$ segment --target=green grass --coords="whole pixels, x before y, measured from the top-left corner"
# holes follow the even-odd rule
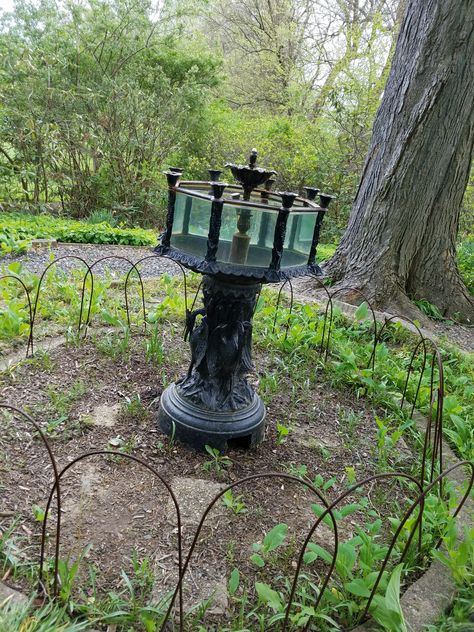
[[[465,283],[470,292],[474,295],[474,238],[469,240],[466,240],[459,244],[457,250],[457,257],[458,267]]]
[[[317,248],[317,258],[318,262],[327,260],[333,255],[338,245],[332,244],[319,244]]]
[[[91,627],[87,620],[82,622],[74,622],[70,620],[65,607],[61,607],[57,605],[49,604],[35,608],[31,602],[21,604],[7,603],[9,602],[0,603],[0,628],[1,632],[82,632]]]

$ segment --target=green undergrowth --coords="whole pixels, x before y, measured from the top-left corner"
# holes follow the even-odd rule
[[[30,247],[32,239],[41,238],[53,238],[60,242],[69,243],[112,244],[138,246],[151,246],[156,244],[157,237],[154,231],[137,228],[115,227],[104,221],[97,223],[79,221],[46,215],[30,215],[18,213],[2,213],[0,217],[0,256],[11,253],[16,254],[22,254]]]
[[[457,260],[459,269],[463,277],[465,283],[470,292],[474,295],[474,239],[464,241],[457,247]]]
[[[419,448],[422,440],[410,417],[411,405],[400,409],[400,396],[404,389],[407,369],[417,339],[399,324],[390,325],[376,350],[374,371],[368,366],[373,348],[372,324],[366,304],[359,307],[352,321],[335,308],[327,361],[319,351],[324,329],[323,315],[317,306],[296,304],[291,315],[286,307],[280,307],[274,327],[276,292],[264,288],[254,317],[254,346],[268,356],[274,369],[261,377],[261,395],[271,397],[283,377],[299,387],[299,405],[305,405],[304,391],[322,380],[352,393],[355,398],[365,398],[380,412],[374,421],[377,434],[377,471],[395,470],[397,449],[403,439]],[[347,542],[342,543],[336,561],[336,572],[317,611],[312,607],[321,581],[318,565],[330,562],[330,552],[320,545],[308,544],[288,629],[299,630],[311,619],[311,630],[327,631],[354,624],[363,612],[376,577],[376,571],[387,550],[385,528],[393,533],[399,524],[399,514],[388,517],[377,512],[364,491],[339,509],[341,518],[362,511],[366,519]],[[166,603],[150,604],[152,577],[149,560],[134,558],[130,575],[122,571],[119,589],[105,595],[94,592],[93,585],[86,588],[82,599],[73,596],[72,586],[77,569],[76,562],[62,561],[60,603],[68,609],[46,611],[44,617],[65,617],[55,630],[72,630],[79,620],[93,627],[116,625],[119,632],[157,632],[166,610]],[[292,543],[286,524],[278,524],[255,544],[249,561],[256,567],[254,576],[248,577],[229,564],[228,593],[232,622],[218,631],[277,630],[281,625],[290,591],[292,572],[288,567]],[[448,345],[441,348],[445,372],[444,435],[460,458],[474,459],[474,366],[472,357]],[[426,503],[422,558],[426,564],[439,537],[443,537],[448,553],[439,559],[452,570],[461,590],[461,599],[456,602],[456,618],[469,611],[468,591],[472,589],[474,565],[474,532],[466,532],[464,545],[458,546],[450,516],[461,491],[446,483],[447,501],[441,501],[436,494],[430,495]],[[97,277],[91,307],[91,327],[114,326],[114,332],[102,338],[100,351],[126,362],[131,338],[141,323],[138,283],[131,282],[129,298],[132,330],[128,326],[122,286],[111,284],[111,279]],[[147,309],[149,325],[144,352],[148,361],[158,366],[167,360],[158,332],[162,326],[182,322],[184,308],[182,280],[164,275],[160,282],[145,282],[147,298],[152,300]],[[45,292],[39,304],[39,320],[44,332],[53,321],[68,332],[68,343],[78,344],[77,327],[80,310],[81,271],[66,275],[53,269],[45,281]],[[418,571],[420,562],[411,546],[403,567],[391,564],[384,573],[370,611],[383,630],[399,632],[406,630],[399,604],[399,594],[409,571]],[[14,281],[5,281],[0,288],[0,340],[10,347],[26,340],[28,329],[24,298]],[[416,408],[430,413],[430,377],[428,369],[422,378]],[[204,603],[189,615],[184,629],[203,632],[202,619],[210,604]],[[226,495],[223,506],[237,517],[248,510],[240,496]],[[0,540],[0,566],[16,568],[8,537]],[[415,370],[407,388],[406,401],[414,403],[422,357],[418,355],[414,361]],[[34,296],[39,280],[14,263],[11,272],[21,274]],[[393,558],[399,556],[413,526],[416,512],[401,532]],[[25,606],[22,611],[2,610],[7,632],[10,616],[31,620],[31,611]],[[324,492],[335,483],[319,475],[312,482]],[[340,419],[348,434],[356,431],[357,418]],[[357,480],[356,470],[348,463],[345,485],[349,486]],[[416,498],[416,491],[411,484],[399,483],[407,497]],[[284,442],[289,431],[281,420],[277,444]],[[211,470],[216,462],[225,470],[224,456],[212,453]],[[196,290],[199,276],[190,274],[188,288]],[[301,464],[293,473],[306,478],[308,470]],[[410,474],[419,475],[420,461],[411,465]],[[446,618],[439,630],[456,630]],[[268,570],[282,569],[271,581]],[[321,515],[321,506],[313,505],[315,517]],[[31,632],[49,632],[49,628],[32,628]],[[90,285],[86,283],[86,297],[90,296]],[[31,361],[45,361],[39,356]],[[64,398],[59,403],[68,406]]]
[[[272,332],[274,308],[271,303],[266,305],[262,303],[255,320],[256,331],[255,342],[269,353],[279,352],[282,369],[296,381],[311,371],[317,372],[324,366],[324,372],[333,384],[353,389],[356,396],[364,396],[403,419],[407,419],[410,407],[405,407],[405,411],[400,411],[399,399],[404,390],[407,371],[412,353],[419,340],[396,322],[386,330],[382,340],[377,346],[375,357],[375,371],[368,367],[373,349],[373,326],[364,303],[358,310],[354,320],[350,321],[335,307],[329,348],[328,363],[324,363],[319,353],[324,326],[323,316],[316,305],[296,305],[291,316],[287,310],[280,308],[276,331]],[[441,349],[445,381],[444,420],[446,437],[461,458],[474,459],[474,363],[471,354],[467,354],[446,343]],[[422,379],[417,400],[417,408],[425,413],[429,412],[431,391],[429,365],[432,356],[428,345],[427,367]],[[415,356],[413,373],[408,385],[406,398],[409,403],[413,403],[419,379],[422,357],[420,352]],[[435,388],[438,384],[438,373],[435,367]]]
[[[335,251],[337,246],[334,244],[319,244],[317,248],[317,261],[325,261],[329,259],[333,255]]]

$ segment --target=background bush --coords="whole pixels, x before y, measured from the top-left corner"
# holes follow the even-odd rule
[[[53,238],[65,243],[116,244],[138,246],[152,246],[157,244],[157,235],[151,230],[136,228],[112,227],[107,222],[91,223],[39,215],[31,215],[15,213],[5,213],[2,217],[0,232],[0,255],[15,253],[19,254],[25,251],[30,244],[32,239],[39,238]]]
[[[162,172],[169,164],[185,167],[185,177],[206,179],[208,167],[221,167],[228,161],[246,161],[252,147],[258,148],[262,163],[278,171],[276,189],[302,190],[304,183],[338,194],[325,227],[325,238],[337,241],[344,229],[365,160],[373,119],[382,95],[397,34],[397,0],[358,1],[292,0],[281,1],[249,0],[245,6],[238,0],[175,0],[158,8],[149,0],[86,0],[82,3],[59,0],[40,0],[34,3],[15,0],[12,14],[0,14],[0,202],[35,210],[43,205],[76,218],[105,217],[110,224],[116,221],[158,229],[163,226],[166,192]],[[464,240],[473,234],[474,188],[470,183],[459,228]],[[364,3],[364,11],[354,9]]]

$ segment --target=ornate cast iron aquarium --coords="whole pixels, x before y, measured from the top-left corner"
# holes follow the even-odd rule
[[[265,405],[246,378],[253,369],[251,346],[253,313],[262,284],[280,282],[293,277],[322,273],[316,262],[316,251],[323,219],[332,196],[320,193],[319,189],[306,187],[306,199],[290,192],[272,192],[274,171],[256,167],[257,152],[253,149],[248,165],[227,164],[237,184],[226,184],[219,181],[221,171],[209,170],[211,182],[182,181],[182,169],[172,168],[165,172],[169,189],[167,223],[156,251],[203,275],[203,307],[187,313],[185,339],[189,339],[191,359],[187,374],[163,391],[158,416],[160,428],[166,433],[199,449],[208,444],[224,452],[229,446],[252,447],[264,438]],[[318,193],[320,204],[314,202]]]

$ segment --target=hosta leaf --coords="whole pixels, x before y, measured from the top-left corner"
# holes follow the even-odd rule
[[[266,535],[263,541],[263,547],[267,552],[271,552],[280,546],[283,542],[287,534],[288,530],[288,525],[284,523],[280,523],[271,529]]]

